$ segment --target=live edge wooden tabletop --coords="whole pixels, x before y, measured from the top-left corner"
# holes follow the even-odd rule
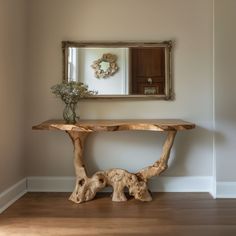
[[[164,131],[177,130],[175,131],[191,129],[195,128],[195,124],[178,119],[134,119],[120,120],[116,120],[80,120],[75,124],[67,124],[62,120],[49,120],[42,123],[38,125],[31,127],[35,130],[57,130],[72,131],[85,132],[108,131],[115,131],[136,130],[159,131]]]

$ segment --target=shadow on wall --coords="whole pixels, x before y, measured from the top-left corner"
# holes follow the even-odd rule
[[[208,146],[209,140],[212,140],[212,146],[213,144],[213,135],[215,134],[220,141],[221,144],[225,142],[225,137],[218,132],[216,135],[214,131],[200,127],[195,127],[197,128],[186,132],[178,132],[176,138],[174,145],[172,149],[168,170],[160,176],[173,177],[195,177],[199,176],[202,177],[209,176],[208,172],[213,174],[213,168],[212,170],[213,162],[213,146],[210,147]],[[169,184],[174,184],[171,182],[167,182],[158,180],[158,177],[154,177],[149,184],[153,188],[159,191],[164,192],[167,190],[166,187]],[[206,153],[212,156],[211,163],[205,161],[210,158],[205,157]],[[201,170],[201,173],[196,173],[195,175],[196,170]],[[177,179],[174,179],[178,182],[175,183],[179,183]],[[201,151],[203,155],[201,155]]]
[[[160,158],[162,150],[162,146],[165,140],[166,134],[161,132],[137,131],[131,132],[121,131],[119,132],[104,132],[94,133],[89,136],[86,143],[84,155],[85,164],[90,175],[99,170],[104,170],[112,168],[122,168],[134,173],[143,168],[151,165]],[[162,176],[209,176],[212,170],[213,160],[209,158],[213,153],[212,146],[206,145],[213,141],[213,131],[198,126],[196,129],[178,132],[172,150],[169,162],[169,168]],[[34,156],[30,155],[29,162],[30,167],[29,172],[30,175],[39,175],[74,176],[73,157],[73,147],[69,138],[65,133],[57,132],[43,132],[33,133],[30,149]],[[216,134],[221,144],[225,141],[223,135]]]
[[[95,172],[100,170],[104,170],[114,168],[122,168],[134,173],[146,166],[152,165],[159,157],[161,153],[162,144],[164,141],[165,136],[159,132],[139,131],[128,132],[126,131],[119,131],[117,132],[103,132],[95,133],[91,134],[86,143],[85,152],[85,164],[88,170],[88,174],[91,175]]]
[[[206,162],[209,158],[205,156],[207,152],[212,157],[211,162],[213,162],[213,150],[212,146],[207,145],[211,140],[213,145],[213,139],[214,131],[201,127],[197,126],[195,129],[187,131],[179,132],[177,134],[174,146],[171,157],[169,163],[169,170],[163,175],[174,176],[190,176],[188,175],[197,176],[201,176],[210,175],[205,173],[212,173],[212,171],[208,169],[212,167],[212,163]],[[195,174],[196,170],[200,170],[201,174]],[[224,138],[221,136],[222,143]]]
[[[140,131],[136,132],[124,132],[91,134],[86,144],[85,159],[85,164],[87,167],[89,175],[90,175],[99,170],[103,170],[113,168],[122,168],[134,173],[143,168],[152,164],[159,159],[162,151],[162,146],[165,140],[166,134],[165,135],[161,132],[145,132]],[[171,152],[168,170],[162,175],[167,176],[207,176],[211,173],[212,163],[213,159],[207,162],[205,161],[210,159],[205,154],[212,156],[212,147],[209,147],[209,142],[213,141],[213,131],[198,126],[196,129],[185,131],[179,131],[177,134],[174,145]]]

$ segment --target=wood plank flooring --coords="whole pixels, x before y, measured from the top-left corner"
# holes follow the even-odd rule
[[[236,199],[220,199],[214,200],[208,193],[154,193],[152,202],[142,202],[132,199],[126,202],[116,203],[111,201],[110,197],[106,194],[100,194],[95,200],[78,205],[67,200],[69,193],[28,193],[0,215],[0,236],[32,236],[45,235],[49,236],[76,235],[116,235],[137,235],[190,236],[222,236],[236,236]]]

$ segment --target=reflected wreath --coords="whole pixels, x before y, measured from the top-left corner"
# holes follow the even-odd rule
[[[107,54],[103,54],[101,58],[97,60],[95,60],[91,66],[94,70],[94,76],[99,79],[104,78],[108,78],[112,76],[117,72],[119,68],[116,62],[117,60],[117,56],[113,54],[109,53],[105,53]],[[103,67],[102,65],[103,63],[107,63],[108,65],[106,69],[102,68]]]

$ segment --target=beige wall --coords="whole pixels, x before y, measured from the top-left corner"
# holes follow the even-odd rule
[[[213,7],[212,0],[119,0],[101,0],[97,1],[89,0],[29,0],[30,23],[29,28],[29,56],[27,94],[28,98],[27,127],[27,163],[28,175],[36,175],[69,176],[74,175],[72,160],[72,147],[67,135],[60,132],[31,131],[31,126],[47,119],[61,117],[63,103],[50,94],[50,86],[61,81],[62,75],[62,54],[60,45],[62,40],[113,40],[117,41],[134,40],[162,40],[171,39],[176,41],[174,52],[174,87],[176,95],[176,101],[88,101],[79,103],[79,115],[83,118],[182,118],[197,124],[197,128],[193,131],[183,132],[178,135],[172,157],[170,168],[166,175],[173,176],[212,176],[213,156],[212,146],[213,140],[212,130],[213,110],[212,50],[213,20],[212,12]],[[132,171],[154,162],[160,152],[160,143],[163,139],[159,133],[133,132],[135,133],[101,133],[92,135],[88,141],[85,156],[91,167],[90,170],[114,167],[122,167]]]
[[[215,166],[217,182],[235,181],[235,122],[236,118],[234,93],[235,77],[234,63],[236,34],[232,24],[235,20],[236,0],[216,0],[213,8],[213,0],[119,0],[102,0],[98,1],[86,0],[0,0],[0,75],[1,81],[0,92],[1,122],[0,151],[0,192],[25,177],[25,167],[27,167],[27,175],[52,176],[74,175],[72,161],[72,146],[66,135],[59,132],[46,132],[32,131],[30,126],[50,118],[60,118],[64,103],[52,96],[49,90],[50,86],[61,81],[62,71],[60,41],[65,40],[160,40],[171,39],[176,41],[174,52],[174,86],[176,94],[176,100],[172,102],[160,101],[89,101],[79,103],[79,113],[82,118],[180,118],[197,123],[197,130],[179,133],[172,155],[170,167],[166,175],[173,176],[211,176]],[[94,134],[89,138],[85,155],[91,171],[118,166],[134,171],[155,161],[160,152],[161,134],[140,132],[121,132],[116,134],[104,133]],[[212,75],[213,61],[213,10],[215,11],[214,44],[215,51],[214,80]],[[213,128],[215,124],[215,155],[213,155]],[[213,84],[215,101],[213,105]]]
[[[216,179],[221,182],[228,181],[236,181],[236,173],[235,168],[236,164],[236,160],[235,156],[236,152],[235,144],[236,140],[236,101],[235,96],[236,80],[235,61],[236,49],[235,45],[236,39],[236,32],[235,28],[236,16],[235,12],[236,8],[236,0],[215,0],[215,118],[216,136],[215,143],[216,165]]]
[[[1,82],[0,89],[0,128],[1,132],[0,139],[0,192],[14,184],[25,176],[25,161],[23,153],[24,139],[24,119],[23,117],[25,112],[24,99],[26,52],[26,0],[0,0],[0,78]]]

